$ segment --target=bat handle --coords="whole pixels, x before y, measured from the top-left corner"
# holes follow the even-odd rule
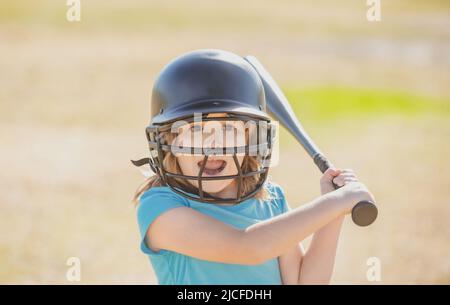
[[[376,206],[373,202],[369,201],[359,201],[353,208],[351,213],[353,222],[359,226],[367,226],[373,223],[376,219],[378,214],[378,210]],[[323,173],[329,168],[333,166],[331,164],[322,154],[318,154],[314,157],[314,161],[321,171]],[[335,189],[340,187],[333,182]]]

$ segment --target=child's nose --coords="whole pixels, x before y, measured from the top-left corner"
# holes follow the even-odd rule
[[[223,139],[219,139],[219,136],[215,135],[217,134],[213,132],[212,133],[208,133],[205,137],[204,143],[205,147],[216,148],[224,147],[223,146]]]

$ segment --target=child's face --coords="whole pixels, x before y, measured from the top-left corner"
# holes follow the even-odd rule
[[[244,146],[246,141],[245,136],[245,131],[242,127],[242,122],[220,121],[207,121],[200,123],[192,123],[183,127],[175,140],[176,145],[183,146],[192,146],[197,147],[200,145],[206,148],[218,148],[234,146]],[[238,170],[232,155],[217,154],[209,156],[203,171],[202,177],[216,177],[234,175],[238,174]],[[198,176],[205,156],[200,154],[195,155],[187,154],[176,154],[176,155],[182,174],[192,176]],[[226,198],[235,184],[233,179],[222,179],[220,180],[203,180],[202,185],[203,191],[219,197],[226,192]],[[245,154],[236,154],[240,168],[243,162]],[[187,180],[194,186],[198,188],[199,184],[197,180]],[[211,114],[207,117],[223,117],[227,114]],[[234,137],[227,137],[228,132],[234,132]],[[221,132],[215,131],[219,128],[223,128]]]

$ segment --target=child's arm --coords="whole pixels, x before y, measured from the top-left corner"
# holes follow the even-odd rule
[[[341,226],[344,216],[340,216],[322,228],[315,233],[308,249],[304,256],[299,278],[298,284],[329,284],[333,273],[336,251]]]
[[[279,263],[282,282],[285,285],[295,285],[299,284],[300,271],[302,267],[303,260],[305,253],[301,243],[297,243],[294,247],[290,249],[285,253],[282,254],[278,259]]]
[[[340,230],[344,216],[340,216],[317,231],[314,235],[306,254],[300,242],[279,257],[280,270],[283,284],[287,285],[308,284],[328,284],[331,279],[333,271],[336,251]]]
[[[316,232],[314,234],[311,242],[307,250],[302,259],[302,264],[299,277],[298,284],[327,284],[330,282],[333,272],[338,241],[342,224],[344,217],[340,216],[332,221]],[[334,191],[333,178],[337,185],[341,186],[351,182],[357,181],[356,177],[352,170],[337,170],[330,167],[323,175],[321,179],[321,191],[322,195]]]
[[[351,212],[354,205],[360,200],[373,200],[372,196],[362,183],[357,182],[348,184],[337,190],[315,199],[309,203],[285,213],[250,226],[243,230],[237,229],[213,218],[186,207],[174,208],[157,217],[151,225],[146,234],[147,245],[153,250],[166,249],[201,259],[219,262],[251,265],[260,264],[268,260],[279,256],[295,246],[300,241],[337,217]]]

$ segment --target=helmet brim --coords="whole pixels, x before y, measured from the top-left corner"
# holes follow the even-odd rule
[[[265,111],[256,109],[248,106],[248,104],[239,101],[220,99],[207,99],[184,103],[178,107],[165,111],[164,109],[152,119],[151,123],[158,125],[184,119],[182,118],[191,117],[196,113],[206,114],[215,113],[226,113],[244,115],[257,119],[270,120],[270,116]]]

